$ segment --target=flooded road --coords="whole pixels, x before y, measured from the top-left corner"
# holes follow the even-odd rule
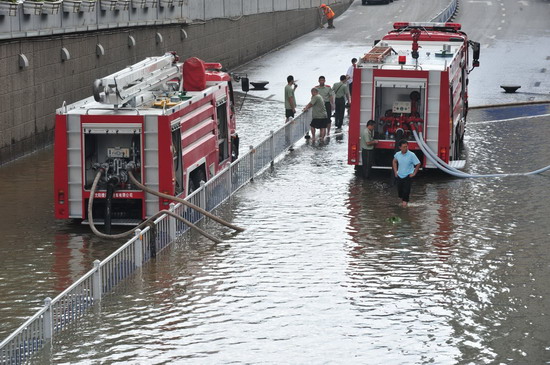
[[[544,319],[550,314],[550,288],[546,284],[550,271],[549,234],[544,217],[550,216],[550,200],[546,193],[549,176],[459,180],[436,173],[423,173],[414,183],[410,208],[402,209],[384,171],[368,182],[356,177],[346,162],[346,142],[333,139],[327,145],[303,145],[255,182],[242,189],[220,212],[248,230],[217,245],[195,236],[190,243],[179,243],[105,298],[100,313],[89,315],[78,330],[63,333],[54,343],[53,355],[41,358],[58,364],[79,362],[186,363],[447,363],[542,363],[550,359],[549,322]],[[496,122],[494,116],[504,114],[504,110],[472,111],[465,144],[470,173],[528,171],[549,163],[550,148],[540,136],[550,117]],[[525,144],[524,140],[540,142]]]
[[[271,170],[237,193],[218,213],[248,230],[233,237],[212,224],[206,226],[227,239],[217,246],[195,235],[175,246],[104,298],[102,306],[78,323],[79,328],[56,337],[52,351],[35,360],[39,363],[307,363],[530,363],[550,362],[549,320],[550,310],[550,254],[547,218],[550,214],[549,173],[538,176],[491,179],[461,180],[433,172],[420,174],[414,183],[410,208],[403,209],[384,171],[368,182],[356,177],[347,162],[347,139],[332,139],[325,145],[301,145]],[[41,307],[45,296],[55,296],[89,268],[95,259],[103,259],[121,244],[95,239],[86,227],[53,220],[52,155],[51,148],[0,168],[0,249],[0,340]],[[474,173],[529,171],[550,164],[549,105],[527,107],[471,110],[465,140],[466,171]],[[312,33],[280,51],[241,68],[257,79],[265,79],[267,66],[275,69],[268,91],[249,93],[238,119],[242,147],[255,144],[283,123],[282,88],[290,63],[300,82],[298,102],[307,103],[307,90],[322,70],[330,81],[346,70],[349,54],[358,55],[366,48],[356,39],[343,44],[346,50],[330,49],[337,55],[334,68],[304,69],[309,62],[295,64],[292,57],[310,59],[326,46],[340,41],[336,34],[332,40]],[[525,101],[526,95],[504,95],[485,81],[497,78],[498,46],[490,57],[493,66],[471,76],[470,105],[484,105],[493,102]],[[354,16],[374,15],[373,29],[387,22],[380,17],[395,8],[406,12],[408,1],[398,0],[389,6],[361,7],[354,3],[352,11],[335,22],[337,29],[352,29]],[[547,75],[533,70],[525,79],[543,83],[527,92],[548,93]],[[377,34],[359,32],[361,43]],[[429,11],[408,13],[424,20]],[[521,79],[514,75],[510,83]]]

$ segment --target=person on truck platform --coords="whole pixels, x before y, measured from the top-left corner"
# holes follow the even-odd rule
[[[402,206],[405,207],[408,205],[411,188],[411,179],[415,177],[420,167],[420,162],[417,156],[412,152],[408,150],[408,142],[405,140],[400,140],[398,144],[400,151],[396,152],[392,163],[393,171],[395,175],[397,184],[398,194],[402,201]]]
[[[346,73],[346,77],[349,89],[350,95],[351,97],[352,93],[353,75],[353,73],[356,67],[357,61],[358,61],[357,58],[352,58],[351,60],[351,64],[348,69]]]

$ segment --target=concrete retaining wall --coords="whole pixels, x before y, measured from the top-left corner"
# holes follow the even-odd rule
[[[0,1],[0,39],[14,39],[18,38],[61,34],[147,25],[176,24],[186,23],[196,20],[204,21],[219,18],[237,18],[243,15],[251,15],[266,12],[295,10],[319,7],[321,0],[46,0],[24,0],[15,3]],[[346,0],[322,0],[326,4],[331,5],[350,1]]]
[[[197,25],[167,25],[127,28],[6,41],[0,44],[0,96],[0,165],[52,143],[55,112],[64,102],[71,103],[91,95],[93,80],[115,72],[146,57],[174,50],[184,59],[194,55],[206,61],[220,62],[229,69],[259,56],[317,28],[319,19],[317,8],[265,13],[241,17],[239,20],[215,19]],[[351,0],[332,6],[338,16],[349,7]],[[21,53],[28,59],[28,67],[21,68]]]

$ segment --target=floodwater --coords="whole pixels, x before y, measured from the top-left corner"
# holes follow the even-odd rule
[[[368,364],[426,363],[447,364],[538,364],[550,362],[550,285],[550,231],[547,220],[550,215],[549,172],[537,176],[463,180],[425,171],[414,181],[410,207],[402,208],[385,171],[367,181],[357,178],[348,163],[346,134],[339,141],[334,137],[324,145],[299,145],[272,169],[241,190],[216,213],[248,230],[235,236],[210,222],[205,226],[226,240],[218,245],[193,235],[172,247],[121,285],[73,329],[56,336],[52,349],[36,359],[36,363],[345,363]],[[0,340],[5,337],[41,306],[46,296],[53,297],[91,267],[94,259],[103,259],[122,243],[96,239],[85,226],[53,220],[53,151],[49,149],[0,167]],[[465,145],[466,171],[473,173],[529,171],[550,164],[550,108],[546,105],[470,110]],[[300,80],[298,103],[307,102],[307,89],[322,71],[331,81],[346,69],[350,50],[358,54],[366,48],[348,40],[344,51],[325,46],[341,40],[335,35],[324,43],[308,35],[280,52],[244,67],[253,78],[264,79],[267,71],[259,63],[297,66],[293,71]],[[494,67],[506,45],[485,49],[481,67],[471,75],[470,105],[548,99],[548,74],[539,67],[501,79],[502,68]],[[238,117],[242,149],[258,142],[283,123],[282,86],[288,70],[278,70],[265,92],[250,92]],[[412,15],[408,8],[421,4],[400,0],[388,6],[361,7],[357,4],[336,23],[337,29],[354,28],[354,17],[376,13],[373,21],[387,22],[382,15],[394,8]],[[340,53],[335,69],[307,70],[293,59],[319,52]],[[517,83],[527,80],[518,94],[502,94],[498,82]],[[377,35],[358,33],[366,45]],[[417,19],[428,19],[420,12]]]
[[[385,171],[367,181],[357,177],[346,163],[346,137],[320,145],[302,144],[264,175],[240,191],[217,213],[248,229],[234,237],[210,222],[207,227],[226,239],[217,245],[195,235],[175,245],[114,291],[76,327],[56,337],[51,351],[44,351],[35,362],[70,363],[398,363],[540,363],[550,361],[549,322],[545,319],[550,313],[550,264],[549,231],[546,221],[550,213],[550,199],[547,193],[548,173],[539,176],[460,180],[436,172],[422,173],[414,182],[410,207],[402,209]],[[55,292],[93,262],[111,252],[114,244],[98,241],[71,224],[52,222],[50,205],[45,178],[49,171],[46,167],[30,185],[41,185],[40,192],[5,193],[3,208],[29,194],[36,198],[32,209],[21,209],[35,224],[25,231],[25,245],[14,242],[9,246],[20,253],[3,262],[2,310],[4,332],[19,324],[13,313],[27,314],[34,297]],[[466,171],[479,173],[529,171],[550,163],[550,145],[546,144],[550,106],[540,106],[471,110],[465,144]],[[241,118],[258,140],[281,122],[270,104],[251,98],[245,102]],[[16,173],[49,163],[50,151],[29,158],[40,163],[12,164],[1,169],[3,184],[18,175],[17,188],[33,175]],[[16,218],[9,218],[2,229],[17,237]]]
[[[93,235],[88,227],[75,222],[56,221],[54,217],[53,204],[53,147],[0,167],[0,230],[2,237],[0,241],[0,322],[0,340],[2,340],[42,306],[46,297],[54,297],[93,267],[93,261],[97,259],[102,260],[127,240],[107,241],[100,239]],[[271,121],[263,119],[263,125],[254,117],[253,110],[265,114],[281,106],[276,102],[260,101],[252,96],[245,99],[239,121],[239,132],[243,150],[267,136],[275,127],[267,124]]]

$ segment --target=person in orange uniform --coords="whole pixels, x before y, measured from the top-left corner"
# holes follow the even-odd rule
[[[324,14],[327,20],[329,29],[334,29],[333,20],[335,16],[335,14],[333,10],[328,6],[326,4],[322,4],[320,7]]]

